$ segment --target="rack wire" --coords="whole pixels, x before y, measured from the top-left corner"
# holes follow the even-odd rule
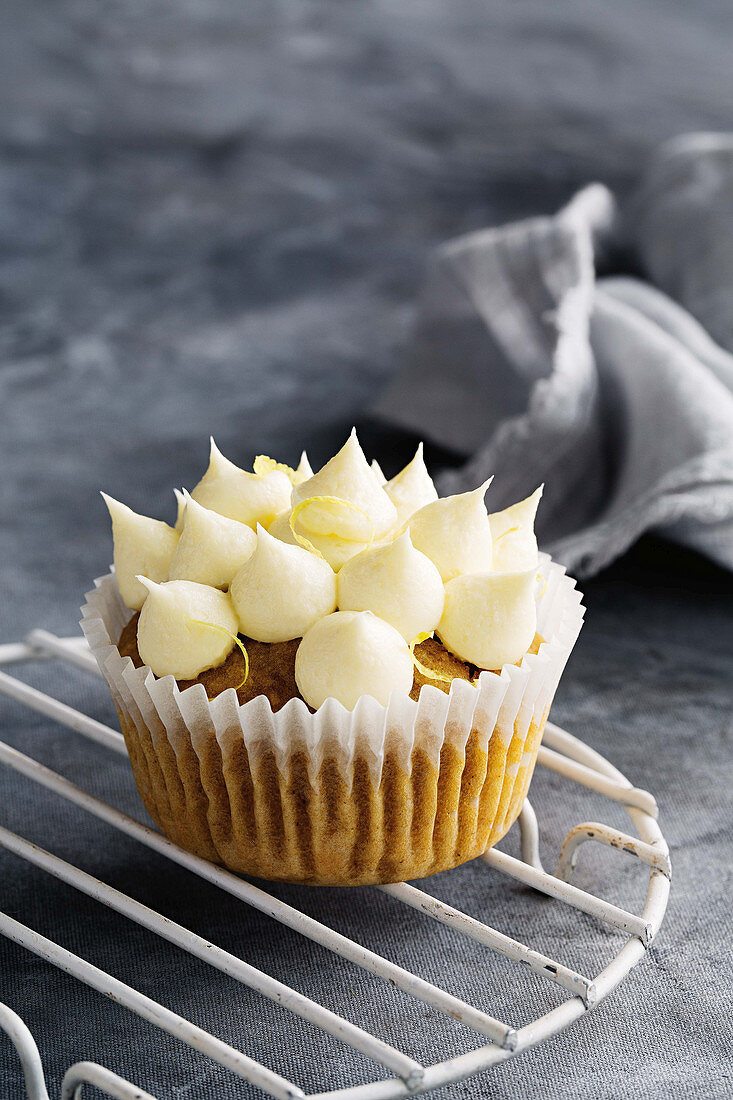
[[[255,909],[473,1030],[483,1041],[472,1051],[426,1066],[350,1021],[48,851],[0,826],[0,846],[184,950],[363,1054],[390,1076],[309,1096],[314,1100],[392,1100],[428,1091],[484,1071],[560,1032],[601,1002],[642,958],[661,926],[669,895],[670,865],[668,848],[656,820],[657,808],[653,795],[634,786],[606,759],[553,723],[548,721],[537,764],[624,807],[638,836],[596,822],[581,822],[564,838],[555,874],[545,871],[540,860],[537,819],[528,800],[520,814],[521,860],[494,848],[481,859],[495,870],[617,930],[626,938],[612,962],[591,978],[406,883],[377,887],[393,898],[542,977],[569,994],[563,1002],[517,1029],[419,977],[245,880],[178,847],[168,839],[0,740],[0,762]],[[150,998],[7,915],[0,913],[0,933],[160,1028],[278,1100],[306,1096],[298,1086]],[[570,883],[581,846],[589,842],[611,847],[639,863],[649,873],[646,898],[641,914],[632,913]],[[127,753],[120,733],[1,670],[0,692],[122,756]],[[49,659],[63,660],[96,676],[100,673],[85,641],[33,630],[22,643],[0,645],[0,666]],[[81,1061],[71,1066],[63,1077],[61,1100],[81,1100],[86,1085],[118,1100],[157,1100],[101,1064]],[[23,1068],[28,1100],[49,1100],[39,1050],[27,1026],[11,1008],[0,1003],[0,1026],[16,1049]],[[532,904],[532,894],[520,898],[519,905]]]

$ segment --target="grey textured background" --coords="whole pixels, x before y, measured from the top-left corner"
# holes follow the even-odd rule
[[[581,185],[596,177],[627,196],[654,145],[682,130],[731,128],[733,17],[728,3],[619,2],[612,5],[528,2],[256,3],[102,4],[4,1],[0,15],[0,609],[2,639],[18,639],[31,624],[73,634],[83,591],[110,559],[107,520],[96,490],[103,488],[143,511],[172,515],[171,485],[194,483],[206,460],[206,438],[212,430],[224,451],[242,462],[264,449],[293,460],[304,443],[322,460],[402,361],[426,258],[433,244],[466,230],[556,208]],[[733,585],[730,576],[690,554],[649,539],[587,586],[588,622],[561,686],[554,715],[658,796],[675,869],[671,908],[658,942],[625,987],[573,1031],[481,1079],[441,1091],[442,1100],[473,1096],[722,1097],[730,1095],[731,686]],[[473,1037],[348,967],[330,971],[325,954],[208,888],[191,889],[187,877],[9,773],[1,772],[2,821],[428,1060],[469,1048]],[[0,855],[3,908],[231,1040],[312,1090],[367,1075],[363,1061],[234,986],[11,857]],[[3,940],[0,944],[0,997],[22,1012],[39,1039],[53,1095],[70,1060],[97,1058],[162,1097],[247,1096],[253,1094],[167,1038],[139,1054],[151,1032],[122,1011]],[[284,887],[275,892],[518,1025],[556,997],[497,959],[462,974],[465,949],[440,927],[420,923],[375,892],[306,891]],[[602,966],[621,941],[584,919],[469,866],[432,881],[433,891],[580,969]],[[0,705],[3,738],[136,815],[142,815],[126,764],[6,702]],[[591,798],[568,798],[562,782],[539,775],[534,790],[548,864],[569,824],[608,811]],[[641,904],[639,871],[609,855],[582,858],[578,882],[631,906]],[[100,685],[80,675],[54,671],[50,690],[108,721],[113,713]],[[0,1040],[0,1098],[22,1096],[18,1062]],[[376,431],[371,436],[391,469],[408,444]],[[314,1051],[310,1066],[300,1065],[301,1047]],[[21,675],[41,684],[40,668]]]

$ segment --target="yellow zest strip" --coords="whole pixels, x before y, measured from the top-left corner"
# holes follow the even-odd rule
[[[289,523],[291,531],[299,545],[323,558],[323,556],[311,542],[296,530],[295,523],[302,512],[309,506],[313,504],[325,504],[342,506],[358,513],[366,519],[370,526],[370,534],[365,546],[370,547],[374,537],[374,525],[370,516],[361,508],[349,501],[331,496],[314,496],[301,501],[291,512]],[[323,537],[337,537],[346,542],[363,543],[362,539],[353,539],[340,535],[337,531],[325,532]]]
[[[539,601],[544,595],[547,589],[547,579],[540,572],[536,576],[536,580],[542,580],[543,586],[541,592],[534,598]]]
[[[257,476],[262,477],[276,470],[284,472],[294,486],[296,483],[296,470],[285,464],[278,462],[266,455],[257,455],[253,464],[253,471]]]
[[[508,529],[500,535],[494,540],[494,546],[506,536],[519,530],[519,526],[518,525]]]
[[[440,681],[450,683],[452,678],[436,672],[428,668],[415,656],[415,647],[429,638],[433,637],[433,632],[428,632],[419,634],[410,645],[410,653],[413,663],[417,669],[427,680]]]
[[[187,621],[193,624],[202,626],[219,631],[234,641],[239,648],[244,658],[245,668],[245,674],[243,680],[233,689],[238,692],[243,687],[249,678],[250,668],[250,664],[248,654],[243,644],[237,635],[233,634],[220,625],[216,624],[189,618]]]

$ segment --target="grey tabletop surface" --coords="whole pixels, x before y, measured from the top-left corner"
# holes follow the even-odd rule
[[[209,433],[241,464],[262,450],[292,461],[305,444],[316,462],[330,455],[354,420],[392,473],[413,442],[365,421],[366,408],[403,360],[428,252],[444,238],[511,218],[555,209],[583,184],[599,178],[623,198],[657,143],[687,129],[731,128],[730,7],[725,3],[491,3],[239,3],[229,0],[172,7],[78,2],[30,5],[7,0],[0,20],[0,640],[19,640],[31,625],[73,635],[83,592],[110,561],[109,533],[100,487],[145,513],[173,517],[172,485],[193,485],[205,464]],[[571,1031],[477,1080],[443,1088],[440,1100],[474,1096],[723,1097],[731,1095],[731,719],[733,652],[733,578],[701,558],[648,537],[624,558],[585,585],[588,620],[558,693],[553,715],[656,795],[674,866],[670,908],[658,939],[627,984]],[[186,874],[0,768],[0,821],[430,1062],[470,1048],[476,1038],[353,968],[332,968],[325,953]],[[3,910],[210,1028],[311,1091],[369,1079],[369,1066],[329,1040],[5,852],[0,853]],[[0,999],[21,1013],[38,1039],[53,1097],[68,1063],[85,1057],[107,1064],[159,1097],[254,1097],[255,1092],[128,1014],[4,939],[0,939]],[[380,893],[277,887],[273,892],[488,1010],[520,1024],[558,999],[499,961],[465,972],[460,945],[440,926],[421,925]],[[621,941],[592,922],[534,898],[472,865],[433,879],[428,889],[577,968],[603,966]],[[1,738],[143,819],[127,763],[6,700],[0,702]],[[560,779],[538,775],[534,795],[549,863],[568,825],[606,811],[604,805],[568,794]],[[96,679],[52,666],[29,666],[16,673],[105,721],[114,721],[111,703]],[[638,909],[642,899],[638,869],[609,854],[581,860],[578,883]],[[9,1043],[0,1039],[0,1099],[23,1096],[21,1072]],[[436,471],[452,457],[432,450]]]

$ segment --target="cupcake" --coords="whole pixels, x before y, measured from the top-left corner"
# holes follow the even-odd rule
[[[439,499],[419,448],[413,460],[391,481],[366,460],[354,431],[340,451],[315,474],[304,455],[296,469],[259,455],[251,472],[240,469],[219,452],[212,440],[209,466],[198,485],[178,494],[178,517],[174,528],[105,496],[113,528],[114,571],[96,581],[83,609],[82,627],[112,694],[142,801],[161,830],[182,847],[240,873],[298,883],[348,885],[404,881],[456,866],[484,852],[504,835],[522,810],[555,688],[582,624],[581,597],[562,568],[538,551],[533,525],[542,490],[503,511],[488,513],[484,500],[489,482],[465,494]]]

